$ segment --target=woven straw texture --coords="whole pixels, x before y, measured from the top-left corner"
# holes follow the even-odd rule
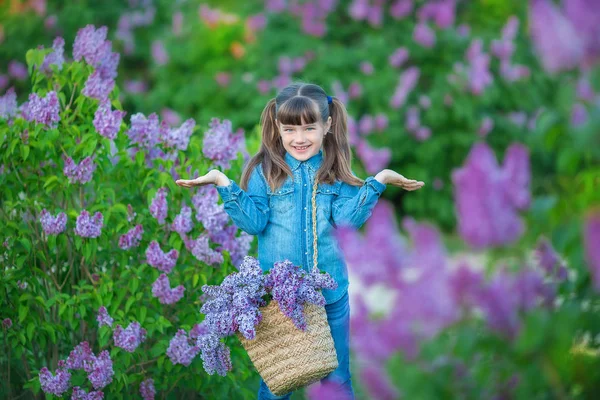
[[[282,395],[311,384],[323,378],[336,369],[338,365],[337,356],[324,307],[308,303],[304,304],[304,313],[307,323],[306,331],[299,330],[288,317],[281,312],[277,301],[271,300],[268,305],[260,309],[263,316],[261,323],[257,326],[255,339],[248,340],[238,333],[237,335],[248,354],[255,367],[273,394]]]

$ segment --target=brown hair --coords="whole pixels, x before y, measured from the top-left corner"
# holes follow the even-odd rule
[[[261,115],[261,134],[262,138],[259,151],[247,163],[244,169],[240,183],[240,187],[246,190],[252,172],[257,165],[262,163],[263,172],[269,186],[274,190],[279,187],[286,180],[286,175],[293,177],[293,173],[285,160],[285,150],[276,125],[276,120],[282,124],[296,125],[316,123],[318,121],[325,123],[330,115],[332,119],[331,131],[323,139],[323,162],[316,175],[318,182],[333,184],[337,179],[354,186],[360,186],[365,182],[353,174],[351,168],[352,154],[348,140],[347,125],[347,114],[344,104],[334,97],[330,105],[325,92],[319,85],[302,83],[293,83],[281,90],[276,97],[268,102]]]

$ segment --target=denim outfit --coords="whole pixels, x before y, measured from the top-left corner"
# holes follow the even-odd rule
[[[316,174],[322,163],[323,155],[321,151],[305,161],[299,161],[286,151],[285,160],[293,172],[293,179],[288,176],[282,186],[272,191],[265,178],[260,164],[255,168],[250,177],[247,191],[243,191],[231,178],[229,186],[215,186],[223,201],[225,210],[237,226],[249,234],[258,236],[258,259],[262,269],[266,272],[278,261],[288,260],[310,272],[313,265],[312,188]],[[332,230],[341,225],[350,225],[358,230],[370,216],[372,209],[387,186],[369,176],[361,187],[353,186],[339,180],[332,184],[318,183],[316,196],[317,212],[318,268],[329,273],[339,286],[334,290],[323,290],[328,318],[338,357],[339,367],[323,380],[334,380],[344,385],[348,393],[352,393],[349,366],[349,326],[348,279],[347,266]],[[258,399],[286,399],[290,396],[277,397],[272,394],[262,380]]]

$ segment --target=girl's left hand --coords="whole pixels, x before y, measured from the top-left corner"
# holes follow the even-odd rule
[[[392,170],[388,169],[384,169],[375,176],[375,179],[384,184],[390,184],[394,186],[397,186],[409,191],[413,191],[421,188],[424,184],[424,182],[406,178],[402,175]]]

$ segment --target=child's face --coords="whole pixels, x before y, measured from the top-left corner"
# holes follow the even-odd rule
[[[329,117],[326,123],[319,122],[311,124],[295,125],[285,125],[277,123],[284,147],[288,153],[298,160],[303,161],[308,159],[319,152],[322,146],[323,141],[331,125],[331,117]]]

